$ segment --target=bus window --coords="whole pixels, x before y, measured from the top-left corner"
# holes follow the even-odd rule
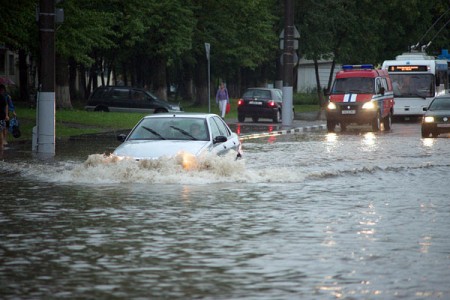
[[[395,97],[409,97],[413,96],[426,97],[433,97],[435,94],[435,87],[433,77],[431,74],[390,74],[393,84]]]

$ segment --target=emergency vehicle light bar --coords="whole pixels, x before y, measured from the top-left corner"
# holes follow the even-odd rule
[[[349,70],[366,69],[374,69],[374,66],[371,64],[362,64],[360,65],[343,65],[342,68],[344,70]]]

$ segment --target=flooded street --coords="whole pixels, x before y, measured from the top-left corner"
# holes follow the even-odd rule
[[[2,299],[330,299],[450,299],[450,212],[448,175],[450,171],[450,138],[444,135],[436,139],[420,139],[420,124],[393,124],[393,132],[372,133],[360,128],[350,129],[344,133],[328,133],[323,130],[302,133],[243,139],[244,159],[235,161],[233,157],[204,157],[189,170],[182,169],[179,159],[164,159],[152,162],[119,161],[107,154],[118,144],[112,139],[70,141],[58,146],[55,160],[42,162],[31,156],[27,144],[5,151],[0,163],[2,177],[0,219],[0,294]]]

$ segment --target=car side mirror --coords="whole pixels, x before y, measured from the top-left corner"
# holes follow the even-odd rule
[[[427,107],[423,107],[423,111],[427,111],[429,109]]]
[[[222,143],[227,141],[227,137],[223,136],[218,136],[214,138],[213,142],[214,144],[218,143]]]
[[[124,142],[127,136],[126,134],[120,134],[118,135],[117,136],[117,140],[121,142]]]

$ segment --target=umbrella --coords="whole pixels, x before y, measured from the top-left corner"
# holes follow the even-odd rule
[[[15,85],[15,82],[8,78],[9,77],[0,76],[0,84],[7,85]]]

